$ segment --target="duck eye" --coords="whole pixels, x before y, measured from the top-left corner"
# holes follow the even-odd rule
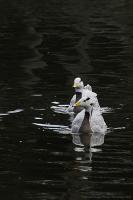
[[[89,96],[86,100],[86,101],[90,99]]]
[[[85,102],[90,99],[89,96],[88,98],[83,101]]]

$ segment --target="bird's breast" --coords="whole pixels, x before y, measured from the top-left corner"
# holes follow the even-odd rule
[[[81,133],[87,134],[92,132],[90,125],[89,118],[90,116],[88,112],[85,112],[85,115],[83,121],[79,130],[80,134]]]

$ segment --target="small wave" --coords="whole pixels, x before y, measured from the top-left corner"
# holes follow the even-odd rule
[[[77,152],[85,152],[84,148],[82,147],[76,147],[73,149]],[[82,146],[83,146],[83,145],[82,144]]]
[[[127,128],[125,127],[117,127],[112,129],[116,130],[122,130]]]
[[[46,124],[36,123],[32,123],[35,125],[43,127],[49,128],[53,129],[51,128],[66,128],[68,126],[60,125],[56,125]]]
[[[43,128],[43,129],[48,130],[54,130],[52,131],[64,134],[70,134],[71,133],[71,129],[67,126],[61,125],[57,125],[45,124],[37,123],[33,123],[33,124]]]
[[[47,109],[43,108],[38,108],[30,107],[30,109],[38,111],[45,111]]]
[[[30,96],[38,97],[43,96],[42,94],[41,94],[34,94]]]
[[[101,152],[103,150],[96,148],[92,148],[91,146],[91,152],[93,153],[97,152]]]
[[[51,106],[51,108],[55,113],[68,114],[67,109],[68,105],[59,105],[57,106]]]
[[[7,113],[0,113],[0,116],[7,116],[9,114]]]
[[[92,171],[92,167],[86,166],[80,166],[76,169],[79,169],[81,172],[85,172]]]
[[[60,103],[55,101],[50,103],[57,105]]]
[[[101,110],[102,113],[112,113],[114,110],[112,108],[108,107],[102,107]]]
[[[40,117],[35,117],[34,119],[40,120],[44,119]]]
[[[12,110],[7,112],[8,114],[12,114],[22,112],[25,110],[23,109],[14,109],[16,110]]]
[[[12,110],[5,113],[0,113],[0,116],[7,116],[7,115],[16,113],[23,112],[25,110],[23,109],[14,109],[16,110]]]
[[[125,130],[127,128],[125,127],[109,127],[107,131],[107,133],[113,132],[115,130]]]

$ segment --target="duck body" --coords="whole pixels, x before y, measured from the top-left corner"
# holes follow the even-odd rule
[[[89,116],[89,113],[86,112],[84,108],[82,111],[77,114],[72,123],[72,133],[80,133],[83,134],[81,133],[89,134],[87,133],[92,132],[90,125],[89,118],[90,114]]]
[[[85,108],[79,113],[77,115],[73,121],[72,124],[72,133],[105,133],[107,130],[107,126],[102,115],[99,108],[98,110],[97,107],[95,104],[96,99],[95,98],[91,98],[87,95],[86,97],[82,97],[75,105],[76,105],[76,107],[80,105],[81,106]]]
[[[93,132],[100,133],[105,133],[107,130],[107,126],[101,113],[100,110],[98,110],[94,108],[93,109],[92,114],[90,118],[90,122],[91,126]]]
[[[90,126],[89,117],[90,117],[89,113],[84,110],[86,109],[83,109],[80,113],[79,112],[73,121],[72,124],[72,132],[73,142],[74,144],[82,146],[82,145],[87,146],[91,146],[91,141],[92,131]]]
[[[91,126],[90,125],[90,121],[89,120],[90,116],[89,112],[86,112],[85,110],[84,118],[82,122],[81,126],[79,130],[79,133],[82,133],[87,134],[92,132]]]

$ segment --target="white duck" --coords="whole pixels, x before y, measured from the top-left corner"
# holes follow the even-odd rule
[[[74,104],[75,107],[80,107],[81,105],[84,109],[79,113],[77,115],[73,121],[72,124],[72,133],[82,133],[86,134],[101,133],[105,133],[107,130],[107,126],[102,115],[100,111],[100,109],[97,109],[96,100],[95,98],[90,98],[89,95],[86,94],[86,96],[82,97],[79,101]]]
[[[72,98],[70,102],[70,104],[67,111],[70,112],[79,113],[82,109],[83,111],[83,107],[82,106],[78,107],[74,107],[74,104],[84,96],[88,95],[90,98],[94,98],[95,99],[95,103],[98,109],[100,109],[100,106],[97,99],[97,94],[93,92],[92,93],[92,88],[89,84],[85,86],[84,85],[84,84],[80,77],[74,79],[74,83],[73,87],[75,88],[75,93]]]

